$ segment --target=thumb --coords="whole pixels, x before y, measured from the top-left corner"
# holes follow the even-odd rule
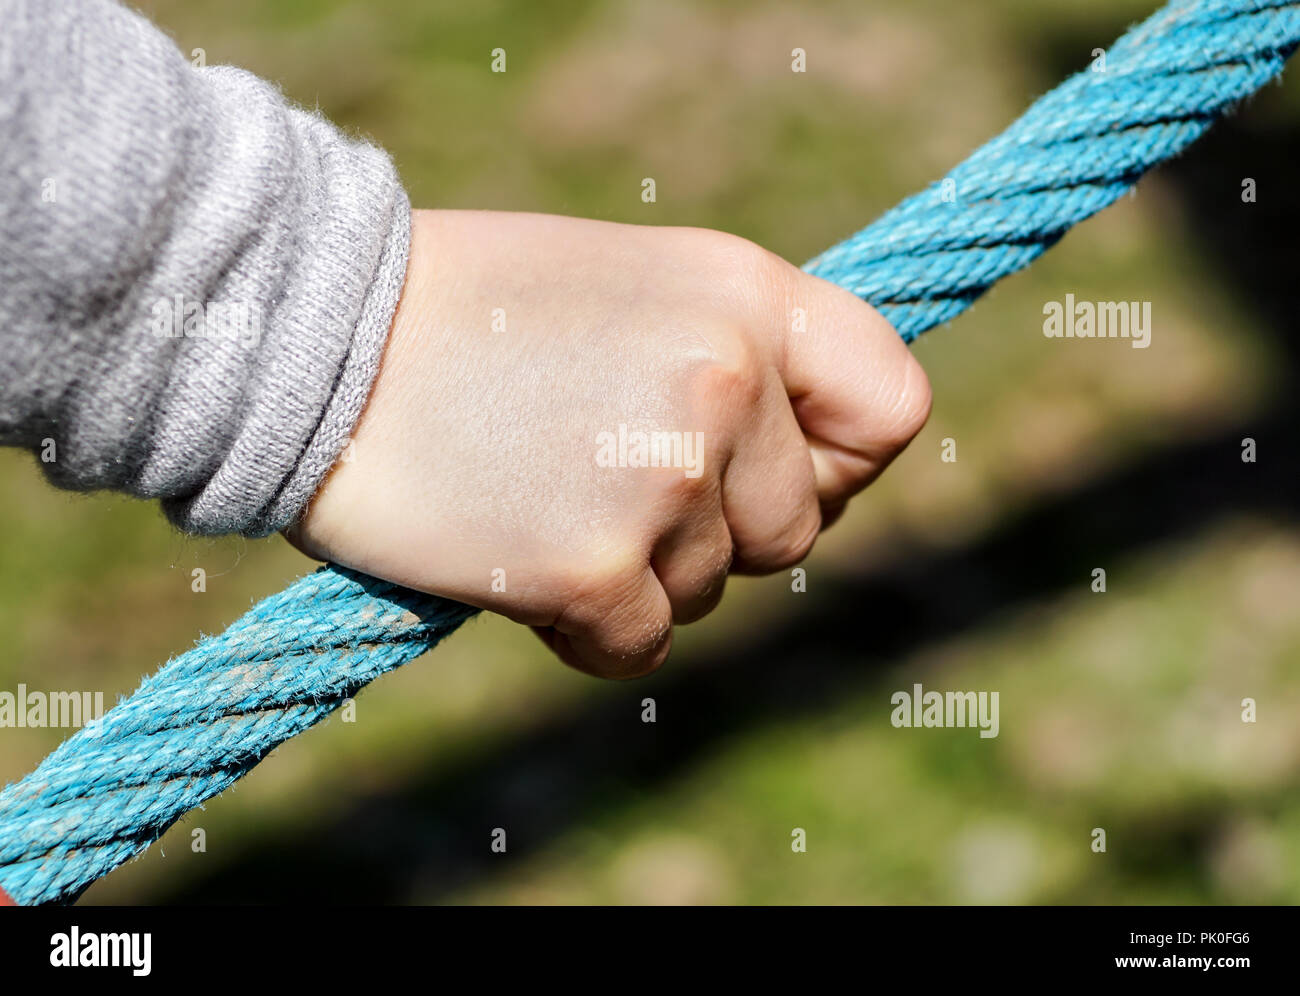
[[[924,371],[892,325],[874,308],[844,289],[788,265],[778,289],[774,334],[779,335],[780,374],[812,453],[819,497],[825,505],[839,505],[873,480],[923,427],[931,409],[931,389]]]

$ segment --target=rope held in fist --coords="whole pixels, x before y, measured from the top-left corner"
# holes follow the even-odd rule
[[[206,638],[148,678],[132,696],[66,741],[31,774],[0,792],[0,887],[22,904],[73,901],[89,884],[148,847],[185,813],[237,781],[277,746],[316,723],[371,681],[423,654],[479,610],[327,565],[261,602],[219,636]],[[1237,103],[1277,76],[1300,41],[1300,0],[1175,0],[1119,39],[1106,55],[1105,71],[1081,71],[1035,103],[1013,125],[938,181],[806,265],[806,271],[845,287],[875,305],[907,340],[960,314],[994,282],[1027,266],[1074,225],[1115,201],[1153,166],[1180,153]]]

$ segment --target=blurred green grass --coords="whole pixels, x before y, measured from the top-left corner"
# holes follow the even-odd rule
[[[1293,388],[1276,332],[1206,247],[1187,188],[1161,172],[963,317],[915,346],[935,385],[935,412],[925,433],[809,559],[807,594],[791,593],[788,576],[735,582],[716,616],[684,631],[666,673],[632,685],[601,685],[552,663],[531,635],[497,618],[474,622],[434,653],[364,693],[355,725],[334,720],[285,746],[228,794],[192,815],[150,852],[90,889],[85,903],[324,896],[420,902],[1300,902],[1300,616],[1300,532],[1293,517],[1258,508],[1215,510],[1187,532],[1112,551],[1085,526],[1054,525],[1071,549],[1022,555],[1016,598],[994,598],[976,623],[874,647],[890,623],[868,603],[836,610],[861,641],[830,642],[841,661],[790,655],[791,709],[758,708],[743,662],[766,654],[766,631],[816,632],[827,596],[874,572],[904,578],[910,562],[953,563],[1050,502],[1269,414]],[[627,221],[724,227],[801,262],[957,162],[1151,6],[1134,2],[673,3],[158,0],[142,5],[182,46],[276,79],[288,95],[391,150],[416,205],[550,211]],[[0,452],[0,688],[104,688],[110,701],[157,664],[312,565],[283,543],[180,538],[153,509],[118,497],[63,496],[44,485],[29,457]],[[889,725],[889,694],[918,680],[933,688],[999,690],[1002,736],[982,741],[969,730],[898,731]],[[1070,292],[1080,299],[1153,301],[1154,344],[1049,342],[1040,334],[1042,303]],[[697,701],[717,674],[737,717],[686,750],[674,748],[673,710]],[[591,729],[639,742],[641,698],[657,697],[661,728],[649,750],[681,754],[660,766],[590,744]],[[1289,80],[1246,108],[1243,128],[1300,129],[1300,90]],[[18,778],[60,740],[60,731],[4,730],[0,779]],[[833,692],[810,707],[798,705],[802,667],[834,674]],[[1102,518],[1163,514],[1107,495]],[[1229,202],[1252,162],[1245,146],[1239,171],[1217,177]],[[489,832],[503,824],[512,836],[508,855],[488,855]],[[1208,476],[1246,473],[1230,448]],[[1260,701],[1260,723],[1240,723],[1240,700]],[[793,46],[808,50],[808,74],[788,71]],[[1089,592],[1092,567],[1108,569],[1108,593]],[[940,439],[958,439],[958,463],[939,461]],[[487,72],[495,47],[508,50],[508,73]],[[1108,853],[1090,852],[1092,828],[1108,829]],[[791,828],[807,829],[808,853],[791,853]],[[658,203],[640,202],[643,176],[656,177]],[[192,568],[208,570],[207,593],[190,592]],[[189,850],[194,827],[207,831],[207,853]],[[540,743],[551,768],[527,756]]]

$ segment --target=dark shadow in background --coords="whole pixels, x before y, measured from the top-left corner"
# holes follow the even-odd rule
[[[722,656],[684,662],[645,682],[608,688],[595,706],[549,718],[497,750],[398,789],[355,797],[341,816],[290,837],[271,832],[225,863],[209,854],[212,871],[156,899],[179,903],[407,902],[415,895],[444,894],[493,875],[615,803],[653,797],[659,787],[723,741],[761,724],[822,712],[861,689],[875,670],[920,647],[987,624],[994,617],[1080,587],[1080,564],[1106,563],[1167,540],[1193,536],[1230,516],[1252,512],[1294,522],[1300,512],[1300,463],[1294,438],[1300,370],[1297,307],[1300,302],[1300,196],[1295,195],[1295,164],[1300,162],[1300,121],[1269,123],[1261,116],[1225,121],[1187,157],[1162,172],[1182,198],[1204,255],[1254,308],[1285,359],[1286,389],[1281,403],[1261,418],[1223,428],[1214,437],[1180,443],[1038,507],[963,550],[939,554],[904,554],[885,570],[832,582],[819,578],[817,597],[800,602],[804,611],[788,621],[760,620]],[[1112,853],[1130,879],[1155,881],[1188,866],[1221,817],[1203,801],[1124,831],[1130,846]],[[1080,67],[1079,36],[1072,32],[1036,40],[1044,77],[1055,80]],[[498,825],[509,830],[509,857],[489,853],[488,833]],[[658,702],[658,724],[636,722],[645,695]],[[1259,463],[1240,463],[1241,439],[1257,439]],[[1241,203],[1242,176],[1258,181],[1259,203]],[[1124,24],[1098,28],[1098,37],[1114,37]]]

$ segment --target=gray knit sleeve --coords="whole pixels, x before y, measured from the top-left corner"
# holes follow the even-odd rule
[[[410,207],[387,155],[366,143],[349,140],[318,115],[288,106],[274,86],[234,67],[194,68],[160,30],[112,0],[0,0],[0,443],[32,449],[53,484],[75,490],[110,489],[160,500],[169,519],[187,532],[265,535],[285,526],[301,512],[343,447],[366,399],[405,277]]]

